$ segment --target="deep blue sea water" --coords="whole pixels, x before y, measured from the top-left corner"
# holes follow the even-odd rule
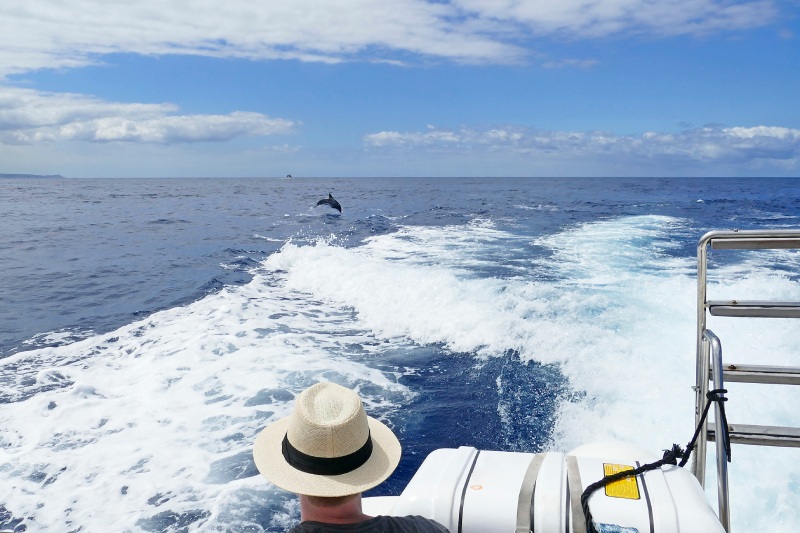
[[[293,396],[313,382],[326,378],[360,390],[369,411],[394,427],[404,447],[404,458],[393,478],[370,494],[398,494],[428,451],[468,444],[482,449],[567,450],[592,439],[619,438],[656,451],[691,438],[693,419],[695,267],[696,240],[710,229],[800,227],[800,179],[511,179],[489,178],[297,179],[82,179],[0,180],[0,494],[0,526],[30,531],[282,531],[299,516],[296,501],[258,476],[250,456],[253,439],[265,424],[288,413]],[[800,466],[784,449],[767,456],[737,448],[732,474],[737,531],[791,531],[800,520]],[[723,296],[800,299],[800,256],[785,252],[714,256],[715,270],[732,281],[714,287]],[[751,325],[712,324],[743,353],[777,364],[800,364],[800,333],[789,323],[757,320]],[[800,426],[795,413],[798,394],[784,390],[744,391],[730,401],[729,419]],[[343,204],[343,214],[314,204],[330,192]]]

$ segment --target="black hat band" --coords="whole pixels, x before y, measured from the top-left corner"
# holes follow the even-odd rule
[[[370,457],[373,450],[371,435],[369,433],[365,444],[353,453],[341,457],[327,458],[312,456],[297,450],[289,441],[287,432],[282,443],[282,453],[288,464],[300,471],[311,474],[322,475],[339,475],[348,473],[362,466]]]

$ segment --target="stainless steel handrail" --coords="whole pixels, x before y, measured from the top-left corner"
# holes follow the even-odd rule
[[[699,359],[704,368],[710,368],[713,380],[714,389],[720,389],[724,388],[722,357],[722,349],[720,339],[710,330],[705,330],[702,339],[702,355]],[[704,419],[695,447],[695,452],[693,458],[692,471],[704,487],[708,433],[708,419]],[[720,509],[723,509],[723,499],[727,515],[728,489],[727,463],[724,448],[725,436],[715,439],[716,444],[718,481]],[[696,407],[699,411],[697,415],[696,425],[700,423],[700,418],[707,404],[708,380],[704,378],[698,386],[698,399]],[[722,408],[718,402],[715,409],[715,421],[722,420],[721,412]],[[720,431],[727,434],[727,428],[717,422],[716,427],[721,427]],[[724,463],[719,463],[722,456]]]
[[[724,250],[800,249],[800,230],[735,230],[708,232],[699,240],[697,250],[697,313],[695,407],[695,425],[698,425],[707,401],[708,383],[712,381],[715,389],[723,389],[724,383],[721,342],[717,336],[707,328],[707,315],[710,306],[707,296],[708,258],[708,247]],[[730,532],[727,456],[723,448],[730,429],[722,421],[720,403],[716,403],[714,437],[716,443],[719,519],[726,531]],[[709,435],[707,419],[699,434],[693,457],[691,470],[703,487],[705,480],[707,442]],[[772,379],[764,375],[759,378],[759,383],[794,383],[800,372],[800,368],[793,369],[786,367],[784,371],[793,375],[789,377],[782,375]],[[746,310],[734,316],[768,316],[797,318],[796,313],[776,313],[766,315]],[[774,306],[788,304],[796,306],[797,302],[756,302]],[[795,444],[789,444],[786,438],[780,438],[780,446],[797,445],[795,436]],[[776,428],[756,427],[762,431]]]
[[[729,442],[727,425],[721,422],[726,419],[722,416],[723,402],[715,402],[715,419],[719,434],[715,437],[716,449],[717,471],[718,505],[718,516],[726,532],[730,532],[730,518],[727,462],[728,458],[724,443]],[[724,388],[722,364],[722,347],[719,339],[711,330],[705,330],[703,337],[710,348],[711,356],[711,365],[714,388],[715,390]],[[706,429],[707,419],[701,432],[703,437],[705,447],[707,436]],[[720,397],[724,398],[724,394],[720,393]]]

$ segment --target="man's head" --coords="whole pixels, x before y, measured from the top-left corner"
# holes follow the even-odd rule
[[[272,483],[286,490],[299,494],[329,498],[356,494],[378,485],[390,475],[399,463],[401,448],[398,440],[389,428],[379,421],[366,415],[361,400],[354,391],[326,381],[312,386],[297,396],[291,415],[272,423],[261,432],[256,440],[253,454],[257,468]]]

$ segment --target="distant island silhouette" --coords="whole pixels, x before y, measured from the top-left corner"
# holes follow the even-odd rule
[[[0,178],[19,179],[66,179],[61,175],[47,175],[25,174],[4,174],[0,173]]]

